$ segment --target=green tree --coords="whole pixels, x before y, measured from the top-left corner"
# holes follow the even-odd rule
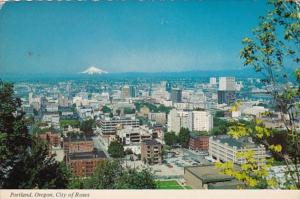
[[[129,108],[130,107],[125,107],[123,111],[124,111],[124,114],[134,114],[135,113],[135,109]]]
[[[105,113],[111,113],[111,109],[107,106],[103,106],[102,110],[104,114]]]
[[[178,141],[180,145],[184,148],[188,148],[189,144],[190,137],[190,133],[189,129],[185,128],[181,128],[178,136]]]
[[[216,111],[215,116],[216,117],[224,117],[225,115],[225,111]]]
[[[85,188],[92,189],[115,189],[118,180],[122,174],[123,170],[121,163],[121,162],[114,160],[106,160],[108,161],[103,161],[100,163],[98,165],[95,172],[91,178],[86,182],[85,187]]]
[[[171,107],[167,107],[163,105],[159,105],[158,110],[157,108],[157,112],[166,112],[164,113],[168,114],[172,108]]]
[[[213,128],[211,131],[211,134],[214,135],[223,135],[227,134],[227,132],[231,124],[227,121],[223,119],[217,118],[219,117],[214,117],[213,120],[214,127]]]
[[[178,139],[175,133],[176,132],[166,132],[164,135],[164,140],[166,145],[171,146],[175,145],[176,144]]]
[[[300,35],[299,4],[295,1],[273,0],[269,1],[271,9],[266,16],[260,17],[260,22],[258,27],[253,30],[253,38],[246,37],[243,41],[244,47],[241,52],[241,56],[244,60],[244,65],[251,66],[262,75],[262,82],[269,88],[268,93],[272,96],[275,109],[279,111],[284,129],[276,133],[287,140],[284,151],[281,143],[275,144],[271,141],[274,134],[273,130],[265,127],[262,120],[253,117],[253,125],[248,126],[237,122],[233,127],[230,128],[229,134],[236,138],[246,136],[250,136],[259,143],[263,145],[274,154],[282,158],[286,166],[286,181],[285,188],[293,189],[300,189],[300,174],[298,166],[294,166],[300,164],[300,134],[296,127],[300,106],[299,102],[300,92],[300,70],[299,66],[300,60]],[[268,169],[264,167],[272,166],[274,162],[270,161],[264,166],[260,166],[253,161],[253,154],[251,151],[244,154],[240,154],[241,157],[247,159],[246,163],[242,165],[244,173],[241,176],[240,171],[233,169],[232,165],[218,163],[225,173],[230,174],[243,181],[250,187],[259,187],[264,180],[267,188],[278,188],[279,185],[276,179],[270,179]],[[292,68],[296,69],[293,76],[288,70]],[[264,117],[267,118],[271,116],[267,112]]]
[[[118,189],[155,189],[156,187],[156,185],[153,174],[148,170],[146,169],[139,171],[136,169],[127,169],[121,176],[117,182],[116,187]]]
[[[75,183],[75,188],[79,186],[79,187],[83,185],[84,188],[93,189],[155,189],[156,187],[154,177],[150,170],[146,169],[129,168],[122,166],[122,162],[115,160],[107,160],[98,164],[97,168],[95,172],[92,177],[83,182],[82,180]]]
[[[88,119],[90,120],[83,121],[80,125],[80,130],[84,132],[86,136],[87,135],[93,135],[93,128],[94,124],[95,124],[93,119]]]
[[[116,141],[112,141],[109,146],[108,149],[108,153],[109,153],[111,157],[116,158],[120,158],[124,157],[124,149],[123,145]]]
[[[48,148],[45,143],[41,142],[38,138],[33,137],[32,138],[28,132],[24,118],[24,113],[20,112],[21,108],[21,100],[14,95],[13,86],[14,85],[0,81],[0,188],[66,188],[68,181],[68,172],[66,172],[66,168],[62,165],[54,160],[53,156],[49,156]]]
[[[80,121],[75,119],[68,119],[64,120],[60,120],[60,127],[64,128],[68,128],[66,127],[70,126],[74,128],[79,128],[80,124]]]

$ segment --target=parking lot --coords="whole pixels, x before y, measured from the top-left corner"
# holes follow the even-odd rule
[[[209,161],[205,159],[205,156],[207,156],[207,153],[194,152],[186,149],[176,149],[172,150],[173,157],[165,157],[163,161],[163,164],[149,165],[145,165],[142,161],[132,161],[128,160],[123,163],[130,167],[148,168],[152,170],[155,174],[156,177],[160,179],[178,179],[183,178],[184,172],[184,167],[191,166],[196,166],[210,163]]]

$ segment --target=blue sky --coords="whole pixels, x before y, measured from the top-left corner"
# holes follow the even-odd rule
[[[0,73],[77,73],[90,66],[95,66],[110,72],[149,72],[172,71],[207,70],[239,69],[243,66],[239,56],[242,38],[251,34],[251,30],[258,24],[258,16],[264,15],[267,9],[266,1],[242,0],[231,1],[203,0],[193,1],[179,1],[173,2],[169,1],[141,2],[137,1],[89,2],[27,2],[7,3],[3,5],[0,11]]]

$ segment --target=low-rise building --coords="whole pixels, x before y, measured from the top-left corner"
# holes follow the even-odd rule
[[[128,126],[122,129],[118,130],[117,129],[116,139],[121,143],[124,145],[136,144],[141,142],[142,141],[148,139],[152,139],[152,130],[149,129],[144,126],[136,127]]]
[[[47,131],[49,132],[46,132],[39,134],[39,136],[41,139],[49,144],[49,146],[58,147],[62,146],[61,145],[61,137],[59,133],[51,131]]]
[[[81,152],[69,154],[66,159],[67,164],[73,174],[79,177],[91,176],[94,172],[96,168],[99,163],[107,158],[104,152],[102,151],[92,151],[88,152]]]
[[[150,164],[161,164],[162,162],[162,144],[158,142],[155,140],[144,140],[141,144],[141,160],[145,162],[143,163]]]
[[[213,165],[207,165],[205,166],[201,166],[185,167],[184,170],[184,178],[187,184],[188,185],[192,187],[194,189],[236,189],[241,188],[245,185],[243,183],[234,179],[235,178],[221,173],[219,169]]]
[[[192,134],[190,136],[189,144],[189,148],[193,150],[207,151],[209,148],[209,136],[203,136]]]
[[[220,161],[224,162],[231,161],[236,164],[241,164],[245,163],[246,160],[244,158],[238,157],[238,153],[249,151],[253,151],[254,153],[254,157],[259,164],[265,162],[266,154],[266,150],[264,146],[255,144],[249,137],[245,138],[235,139],[226,135],[222,135],[218,136],[214,136],[210,137],[209,142],[209,155],[213,158]]]
[[[66,155],[70,153],[84,152],[88,152],[93,151],[94,147],[93,141],[91,137],[87,137],[82,135],[73,135],[75,136],[70,136],[63,139],[63,145],[64,151]]]
[[[47,112],[45,113],[44,113],[42,118],[42,122],[46,122],[56,127],[60,126],[59,125],[59,123],[60,117],[58,112]]]
[[[117,127],[120,126],[126,126],[139,127],[140,125],[140,124],[139,120],[135,118],[121,117],[114,117],[112,118],[106,117],[98,120],[97,123],[98,128],[100,128],[100,131],[102,135],[115,135],[117,130]]]
[[[166,113],[164,112],[161,112],[157,113],[149,113],[148,115],[148,119],[151,120],[152,120],[158,123],[158,124],[162,124],[162,125],[166,124],[167,120]]]

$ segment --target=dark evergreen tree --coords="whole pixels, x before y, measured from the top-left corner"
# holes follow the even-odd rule
[[[116,141],[112,141],[114,142],[111,142],[108,148],[108,153],[109,153],[111,157],[116,158],[120,158],[124,157],[124,149],[123,145]]]
[[[69,176],[64,166],[54,160],[53,156],[49,155],[48,147],[37,138],[31,136],[28,132],[24,118],[24,114],[21,110],[21,100],[14,95],[13,86],[14,85],[0,81],[0,188],[66,188]]]
[[[180,145],[184,148],[188,148],[189,144],[190,137],[190,133],[189,129],[185,128],[181,128],[178,136],[178,141]]]

